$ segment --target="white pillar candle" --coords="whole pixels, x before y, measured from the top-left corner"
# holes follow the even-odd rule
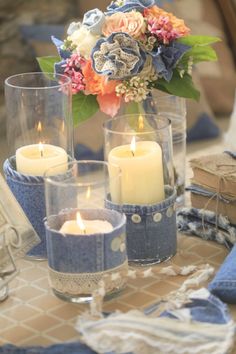
[[[63,234],[78,235],[102,234],[111,232],[113,229],[112,225],[107,221],[99,220],[84,220],[85,229],[81,229],[76,220],[69,220],[64,223],[61,228],[59,232]]]
[[[66,163],[68,162],[68,157],[66,152],[63,148],[53,145],[47,144],[43,144],[39,143],[39,144],[26,145],[16,150],[16,167],[17,171],[23,174],[37,176],[43,176],[46,170],[50,168],[60,164],[65,164],[62,166],[57,166],[59,167],[52,172],[55,174],[65,172],[67,169]]]
[[[112,164],[120,166],[121,172],[121,190],[122,200],[118,200],[117,185],[111,182],[111,197],[113,202],[117,203],[142,205],[149,204],[153,204],[161,201],[165,199],[164,186],[164,181],[162,159],[162,151],[160,145],[154,141],[140,141],[135,144],[135,148],[133,147],[134,141],[129,145],[124,145],[113,148],[110,152],[108,156],[109,170],[111,177],[114,173]]]
[[[113,230],[113,226],[108,221],[102,220],[90,220],[82,219],[79,212],[77,212],[76,215],[76,220],[70,220],[65,222],[62,226],[59,232],[63,234],[78,235],[84,235],[101,234],[108,233],[112,231]]]

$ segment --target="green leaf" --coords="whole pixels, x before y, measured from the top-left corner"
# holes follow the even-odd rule
[[[165,81],[167,80],[162,79],[158,79],[157,83],[156,88],[162,91],[164,91],[174,95],[186,98],[191,98],[198,101],[200,97],[200,92],[195,88],[190,75],[186,74],[185,73],[182,79],[176,69],[173,74],[173,76],[170,82]]]
[[[221,41],[221,39],[217,37],[209,36],[190,35],[189,36],[183,37],[178,39],[177,41],[180,43],[191,46],[204,46],[208,45]]]
[[[79,92],[79,93],[72,96],[72,109],[74,125],[76,126],[80,123],[86,120],[96,113],[99,107],[97,100],[96,101],[96,96],[92,95],[86,95],[81,92]]]
[[[182,58],[179,63],[186,63],[191,56],[193,60],[193,63],[197,63],[203,61],[216,61],[217,59],[217,55],[215,51],[212,47],[208,46],[197,46],[192,48],[187,52],[186,52]]]
[[[59,56],[47,56],[45,57],[38,57],[36,58],[40,67],[42,71],[42,72],[49,73],[54,73],[54,65],[56,62],[60,62],[61,60]]]

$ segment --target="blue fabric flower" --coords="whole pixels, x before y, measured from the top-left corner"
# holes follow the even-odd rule
[[[64,74],[64,69],[63,65],[67,64],[66,63],[66,59],[71,57],[71,52],[63,49],[64,42],[60,40],[53,36],[52,35],[51,39],[54,44],[57,48],[58,53],[60,56],[62,60],[61,61],[54,64],[54,72],[57,74]]]
[[[115,0],[117,1],[112,1],[112,2],[107,8],[106,16],[107,15],[111,15],[117,12],[130,12],[131,10],[135,10],[140,12],[147,8],[151,7],[155,5],[155,0]]]
[[[51,39],[55,46],[57,47],[58,53],[62,59],[65,59],[70,58],[71,54],[71,52],[67,50],[63,49],[64,43],[64,42],[60,40],[53,36],[51,36]]]
[[[153,59],[153,64],[157,73],[160,77],[163,77],[166,81],[170,81],[173,75],[173,70],[176,66],[178,62],[184,54],[184,53],[188,51],[191,47],[177,42],[172,42],[169,46],[163,45],[159,45],[156,50],[152,51],[150,54],[152,55]]]
[[[102,27],[105,21],[105,16],[103,12],[96,8],[85,13],[82,24],[84,26],[92,33],[96,35],[98,35],[102,33]]]
[[[119,32],[111,34],[108,38],[103,38],[98,41],[92,52],[92,60],[93,68],[98,74],[103,75],[107,75],[111,79],[123,79],[132,76],[136,75],[143,69],[146,59],[146,55],[139,45],[139,43],[127,34]]]

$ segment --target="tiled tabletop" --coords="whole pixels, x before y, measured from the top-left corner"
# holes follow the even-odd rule
[[[88,305],[84,305],[72,304],[64,302],[53,295],[48,284],[47,263],[37,261],[21,260],[17,262],[20,269],[20,273],[10,285],[10,295],[8,299],[0,304],[0,344],[7,343],[11,343],[19,345],[47,345],[60,342],[71,341],[78,339],[74,326],[77,318],[81,312],[86,310]],[[178,276],[160,280],[156,277],[141,279],[130,280],[127,286],[120,295],[112,300],[106,302],[104,306],[104,311],[111,311],[118,309],[122,311],[126,311],[135,308],[143,309],[155,302],[161,300],[161,297],[174,290],[179,288],[181,284],[186,278]],[[179,235],[178,240],[178,253],[169,261],[155,266],[162,267],[171,264],[175,264],[180,266],[194,264],[201,264],[208,263],[217,269],[224,259],[227,254],[227,250],[222,246],[193,237]],[[236,306],[232,306],[231,309],[236,320]]]

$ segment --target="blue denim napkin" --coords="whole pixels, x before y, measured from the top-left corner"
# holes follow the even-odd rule
[[[0,348],[0,354],[95,354],[97,353],[90,349],[87,345],[77,342],[74,343],[58,344],[47,347],[33,346],[35,347],[17,347],[10,344],[5,345],[1,347]]]
[[[181,231],[188,235],[194,235],[206,240],[215,241],[226,246],[227,248],[231,250],[228,256],[227,256],[219,270],[209,285],[210,292],[218,297],[223,301],[227,303],[236,304],[236,226],[229,223],[228,219],[222,216],[218,216],[218,227],[216,227],[216,214],[211,211],[202,210],[194,208],[183,208],[178,214],[177,220],[179,231]]]
[[[236,243],[231,251],[224,261],[216,275],[209,285],[208,288],[210,292],[220,298],[224,302],[232,304],[236,304]]]

